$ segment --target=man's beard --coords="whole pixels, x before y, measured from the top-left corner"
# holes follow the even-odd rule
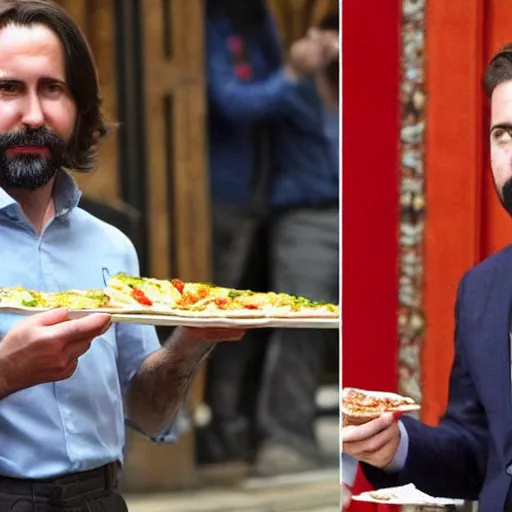
[[[47,185],[65,163],[67,147],[66,143],[53,132],[46,128],[42,127],[37,129],[28,128],[21,132],[13,132],[5,134],[0,134],[0,185],[11,188],[35,190]],[[16,147],[26,147],[28,146],[44,147],[48,149],[49,157],[37,154],[19,154],[9,159],[6,153],[9,148]]]

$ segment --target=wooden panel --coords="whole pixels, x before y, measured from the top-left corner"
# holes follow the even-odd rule
[[[60,0],[60,4],[64,7],[79,25],[86,37],[91,47],[97,65],[101,92],[104,101],[103,108],[106,119],[111,122],[116,122],[117,103],[115,65],[115,54],[114,11],[113,0]],[[113,206],[118,205],[120,200],[120,189],[118,181],[117,141],[115,133],[102,144],[98,170],[88,175],[75,174],[83,192],[90,197]]]
[[[151,235],[151,273],[159,278],[178,274],[182,279],[206,280],[209,276],[208,241],[209,237],[207,183],[205,176],[205,113],[202,20],[202,5],[200,0],[175,0],[169,2],[168,29],[163,22],[165,1],[157,0],[144,0],[144,52],[149,58],[144,59],[146,96],[146,130],[148,135],[149,201],[149,213],[152,224]],[[165,36],[169,32],[172,37],[169,56],[165,55]],[[169,105],[172,105],[171,118],[166,121]]]
[[[480,249],[480,198],[482,171],[482,103],[481,78],[483,67],[483,1],[454,0],[449,2],[427,2],[426,77],[427,102],[426,121],[426,199],[427,211],[425,241],[425,285],[426,337],[421,366],[423,370],[423,397],[422,419],[429,424],[436,424],[446,405],[448,377],[453,358],[454,306],[457,284],[463,273],[478,261]]]
[[[142,4],[143,18],[143,33],[145,105],[145,132],[147,137],[148,155],[147,167],[148,171],[148,215],[151,227],[149,235],[150,254],[149,269],[152,276],[163,278],[170,276],[169,256],[170,251],[169,240],[169,215],[167,204],[173,199],[167,197],[168,165],[166,154],[167,147],[172,146],[172,141],[165,140],[165,114],[163,110],[165,89],[165,75],[160,75],[158,70],[165,62],[163,51],[163,21],[161,8],[162,0],[143,0]]]
[[[209,230],[206,226],[207,208],[208,203],[205,199],[206,189],[204,154],[199,148],[205,148],[205,108],[203,103],[194,101],[204,93],[204,85],[196,85],[179,88],[175,97],[176,108],[174,121],[179,128],[176,132],[175,145],[176,150],[175,173],[175,195],[173,199],[176,211],[176,238],[180,243],[177,253],[176,267],[179,271],[180,278],[187,280],[206,281],[210,279],[210,260],[205,258],[209,252]]]
[[[89,11],[88,37],[98,66],[99,81],[103,100],[103,111],[108,122],[117,122],[116,68],[115,61],[115,38],[113,12],[113,0],[87,0],[87,7]],[[115,206],[120,198],[120,194],[117,149],[117,136],[114,132],[103,144],[100,151],[100,163],[97,173],[87,180],[86,189],[87,193],[93,197]]]
[[[87,0],[57,0],[56,2],[66,9],[66,10],[71,16],[78,24],[83,32],[87,34]]]

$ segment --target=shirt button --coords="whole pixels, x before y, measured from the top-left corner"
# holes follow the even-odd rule
[[[506,472],[507,474],[512,476],[512,464],[511,464],[506,467]]]

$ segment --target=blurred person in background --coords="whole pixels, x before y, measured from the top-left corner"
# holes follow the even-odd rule
[[[209,115],[208,126],[212,210],[213,279],[215,283],[229,287],[267,291],[268,284],[266,276],[268,247],[267,229],[269,216],[269,181],[271,173],[271,144],[275,122],[287,118],[296,107],[289,99],[331,57],[323,44],[300,41],[293,46],[287,59],[283,59],[282,49],[275,24],[264,0],[207,0],[206,59]],[[255,413],[266,331],[254,330],[237,346],[230,349],[220,345],[210,361],[206,377],[205,400],[212,414],[209,426],[198,430],[198,462],[209,463],[251,459],[257,434],[250,429],[255,423]]]
[[[332,92],[338,85],[339,58],[337,52],[328,65],[301,82],[288,97],[289,115],[279,122],[275,140],[273,173],[270,184],[270,197],[272,209],[271,236],[271,286],[273,290],[307,297],[315,301],[339,303],[339,110],[337,106],[337,93]],[[278,329],[272,332],[267,350],[258,409],[258,420],[263,438],[256,460],[256,472],[261,476],[271,476],[284,473],[312,470],[322,464],[322,457],[315,437],[316,395],[321,375],[326,368],[327,360],[336,361],[333,370],[338,371],[339,351],[339,334],[338,330]],[[304,41],[324,41],[327,46],[338,48],[338,32],[339,16],[337,10],[328,14],[317,27],[308,34]]]

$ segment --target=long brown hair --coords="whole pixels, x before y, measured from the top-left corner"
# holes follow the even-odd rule
[[[102,100],[100,93],[96,65],[90,48],[84,36],[77,25],[65,10],[50,0],[0,0],[0,29],[8,25],[29,26],[36,24],[43,24],[56,33],[62,43],[63,49],[67,85],[76,104],[77,110],[77,118],[73,135],[69,144],[68,155],[65,165],[70,169],[85,173],[94,169],[97,160],[100,140],[106,135],[110,128],[105,121],[101,109]]]

